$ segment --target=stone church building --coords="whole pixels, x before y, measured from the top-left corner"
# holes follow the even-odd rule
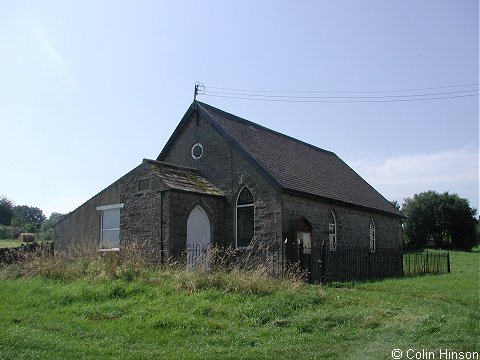
[[[401,213],[335,154],[266,128],[201,102],[194,101],[185,114],[156,160],[145,160],[135,168],[63,218],[54,226],[55,249],[66,250],[70,247],[93,243],[102,251],[121,250],[123,245],[131,241],[148,242],[165,257],[173,247],[201,244],[230,245],[237,248],[247,248],[254,244],[282,243],[287,239],[300,242],[307,246],[314,242],[326,242],[331,252],[342,246],[354,246],[368,248],[372,253],[381,248],[399,248],[401,241]]]

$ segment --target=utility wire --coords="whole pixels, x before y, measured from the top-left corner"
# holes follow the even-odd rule
[[[385,99],[371,98],[365,99],[360,99],[350,100],[344,99],[328,100],[328,98],[314,99],[288,99],[266,98],[251,97],[241,96],[217,95],[209,94],[200,94],[202,95],[212,97],[225,98],[245,100],[262,101],[278,102],[305,103],[378,103],[401,102],[424,101],[449,99],[470,97],[479,96],[479,92],[474,94],[456,95],[450,96],[428,97],[421,98],[417,98]]]
[[[463,87],[475,87],[477,91],[480,83],[472,83],[468,84],[460,84],[439,86],[431,87],[415,88],[395,90],[389,90],[367,91],[309,91],[311,90],[301,91],[295,90],[291,91],[259,90],[245,89],[241,89],[221,87],[209,86],[209,89],[223,90],[239,92],[264,93],[270,93],[274,94],[281,93],[291,93],[289,94],[298,93],[303,93],[336,94],[368,94],[391,93],[409,92],[444,89]]]
[[[268,98],[289,99],[300,99],[304,100],[311,99],[356,99],[378,99],[401,98],[429,97],[434,96],[454,95],[461,94],[476,95],[471,93],[474,92],[478,93],[478,90],[472,90],[453,91],[447,92],[426,93],[418,94],[387,95],[373,96],[303,96],[281,95],[247,94],[249,93],[229,92],[213,91],[205,90],[203,95],[222,95],[237,96],[270,99]]]

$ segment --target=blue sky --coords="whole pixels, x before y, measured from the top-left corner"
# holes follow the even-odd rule
[[[74,209],[147,158],[156,158],[193,99],[194,82],[200,80],[209,91],[215,87],[277,91],[314,91],[340,95],[365,96],[408,95],[422,93],[452,93],[479,88],[479,0],[305,1],[170,1],[26,1],[0,0],[0,133],[3,151],[0,181],[0,193],[18,203],[41,207],[47,216],[53,211],[65,213]],[[431,190],[455,192],[479,207],[479,96],[423,101],[339,103],[304,103],[253,101],[202,96],[197,99],[232,113],[336,153],[386,197],[400,201],[422,191]],[[290,93],[302,96],[329,95],[325,93]],[[387,91],[434,88],[415,92],[389,92]]]

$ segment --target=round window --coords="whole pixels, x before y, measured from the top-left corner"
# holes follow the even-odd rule
[[[194,159],[198,159],[202,156],[203,152],[203,147],[201,144],[197,143],[196,144],[192,146],[191,150],[191,154]]]

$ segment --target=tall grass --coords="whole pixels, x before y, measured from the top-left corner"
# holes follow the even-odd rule
[[[43,253],[32,253],[25,256],[24,260],[8,267],[0,273],[0,277],[29,277],[38,276],[48,279],[67,281],[82,279],[92,282],[101,282],[109,280],[142,281],[156,284],[168,282],[174,287],[192,293],[210,288],[220,290],[227,293],[236,292],[251,294],[267,295],[279,290],[295,291],[304,285],[304,274],[295,267],[291,267],[280,276],[273,277],[271,267],[260,258],[251,253],[247,253],[243,256],[239,256],[235,249],[211,246],[203,258],[192,266],[185,263],[185,256],[169,259],[162,265],[152,262],[151,247],[148,243],[131,242],[124,245],[120,251],[99,251],[95,245],[89,244],[69,249],[65,252],[56,252],[54,257]]]

